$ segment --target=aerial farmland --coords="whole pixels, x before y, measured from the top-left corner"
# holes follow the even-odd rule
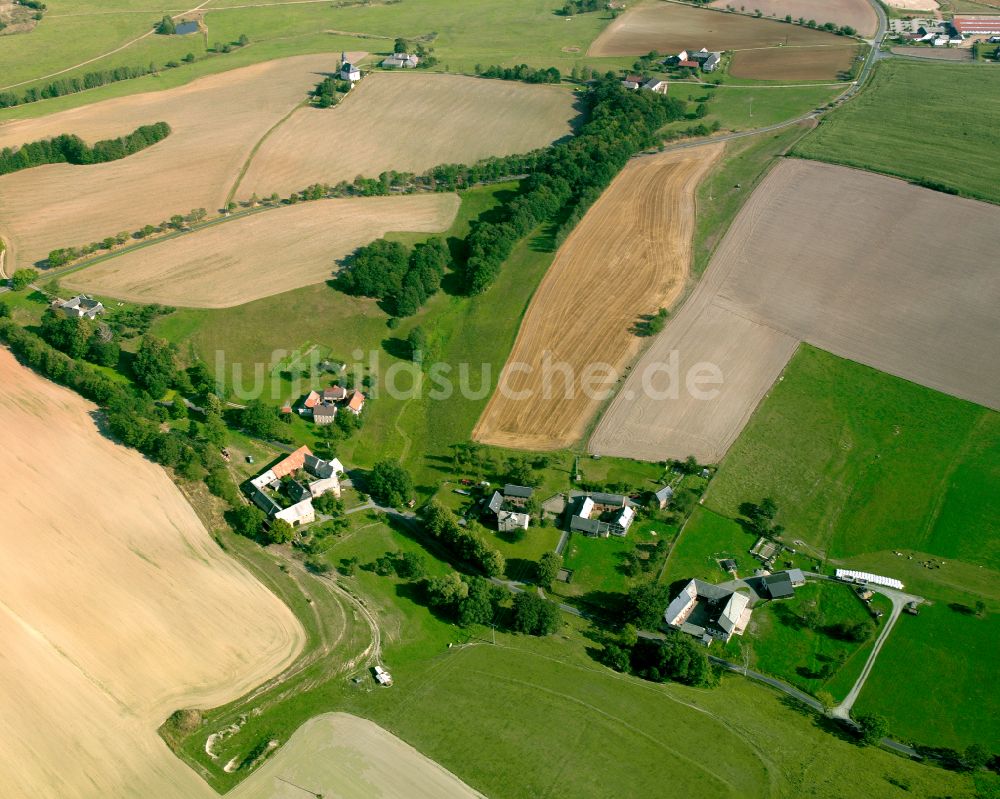
[[[970,32],[961,13],[990,14],[976,3],[768,0],[755,6],[670,0],[395,0],[391,2],[222,0],[159,10],[133,0],[18,0],[0,3],[0,463],[6,476],[0,540],[0,714],[6,734],[0,769],[2,799],[393,797],[583,798],[988,797],[1000,794],[1000,732],[993,676],[1000,604],[1000,430],[997,140],[1000,88],[990,35]]]

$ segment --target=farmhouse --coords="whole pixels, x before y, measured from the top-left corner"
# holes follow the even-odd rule
[[[95,319],[99,315],[104,313],[105,309],[102,303],[86,295],[81,294],[69,300],[65,301],[57,299],[52,302],[50,308],[61,311],[69,317]]]
[[[666,508],[674,494],[674,489],[670,486],[664,486],[654,493],[654,497],[658,507],[662,510]]]
[[[708,51],[706,48],[703,48],[696,52],[692,52],[689,57],[690,61],[695,63],[700,66],[703,71],[710,72],[714,71],[717,67],[721,60],[721,53]]]
[[[324,402],[313,408],[313,420],[316,425],[321,426],[329,425],[334,422],[337,411],[337,406],[332,403]]]
[[[788,572],[778,572],[764,577],[762,581],[769,597],[773,600],[788,598],[794,596],[794,589]]]
[[[671,602],[664,614],[664,622],[667,627],[680,630],[698,638],[706,645],[710,645],[715,638],[728,642],[733,635],[742,635],[751,617],[750,598],[746,595],[693,578]]]
[[[596,492],[579,497],[577,511],[570,517],[570,530],[589,536],[606,538],[612,535],[622,537],[626,535],[628,530],[635,519],[635,510],[630,500],[622,495]]]
[[[324,389],[320,392],[311,390],[301,402],[300,414],[311,414],[314,423],[320,426],[328,425],[334,422],[338,410],[342,407],[356,415],[360,415],[364,405],[366,397],[361,391],[349,391],[338,384]]]
[[[367,397],[361,392],[356,390],[352,392],[352,393],[345,407],[349,411],[355,415],[360,415],[363,409]]]
[[[307,446],[302,446],[261,474],[249,481],[249,491],[252,501],[271,518],[281,519],[297,526],[315,521],[315,513],[311,500],[330,491],[339,498],[341,491],[339,477],[344,471],[342,463],[338,459],[324,460],[314,455]]]
[[[419,62],[419,57],[415,55],[403,53],[395,53],[382,61],[380,65],[384,68],[401,68],[405,69],[412,68],[416,68]]]
[[[505,485],[503,492],[495,491],[487,504],[487,511],[495,517],[497,528],[500,532],[507,532],[517,529],[528,529],[531,516],[523,510],[533,493],[533,489],[527,487],[512,485]]]
[[[956,15],[952,20],[952,26],[956,33],[962,35],[1000,35],[1000,16],[968,15]]]
[[[654,92],[660,94],[668,94],[668,85],[667,81],[653,78],[642,84],[642,89]]]

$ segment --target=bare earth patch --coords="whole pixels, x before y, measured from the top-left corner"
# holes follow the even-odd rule
[[[329,109],[301,108],[262,143],[239,187],[238,195],[287,193],[317,182],[353,181],[357,176],[376,177],[385,170],[420,172],[442,163],[467,163],[490,156],[525,152],[547,145],[571,132],[570,121],[575,116],[572,93],[558,87],[449,75],[403,72],[373,74],[362,80],[338,106]]]
[[[66,286],[133,301],[208,308],[229,307],[330,279],[337,260],[390,231],[439,232],[449,228],[461,203],[455,194],[421,194],[408,196],[320,200],[269,210],[197,231],[116,257],[71,275],[64,280]]]
[[[939,3],[934,0],[885,0],[887,6],[903,10],[930,11],[937,11],[940,7]]]
[[[955,62],[972,62],[972,48],[919,47],[905,47],[891,47],[892,54],[916,58]]]
[[[158,144],[119,161],[82,167],[66,164],[46,165],[0,177],[0,231],[8,240],[12,251],[11,268],[31,265],[58,247],[79,245],[160,222],[198,207],[219,208],[253,147],[268,129],[306,98],[306,93],[335,62],[333,56],[311,55],[268,62],[201,78],[181,87],[108,100],[40,118],[11,122],[0,126],[0,148],[65,133],[75,133],[88,142],[129,133],[138,126],[164,120],[172,126],[172,134]]]
[[[547,392],[542,370],[545,360],[568,363],[578,380],[589,364],[606,363],[618,374],[637,353],[643,341],[630,330],[640,318],[676,301],[688,276],[695,204],[693,195],[700,180],[722,151],[720,144],[635,159],[622,171],[565,242],[532,300],[505,368],[510,392],[530,392],[530,400],[495,392],[472,434],[475,440],[502,446],[535,449],[557,449],[579,441],[601,402],[578,391],[567,399],[562,377],[555,377]]]
[[[1000,372],[995,365],[1000,339],[995,310],[1000,302],[1000,275],[988,254],[1000,225],[1000,207],[946,195],[890,178],[836,166],[790,159],[778,165],[749,199],[714,256],[703,283],[640,361],[603,418],[589,444],[592,452],[656,460],[693,454],[706,463],[720,460],[800,341],[940,391],[996,409],[1000,408]],[[644,392],[640,376],[653,364],[664,363],[677,350],[681,383],[688,369],[702,362],[718,365],[723,379],[714,398],[698,399],[680,385],[677,397],[653,397]],[[662,373],[653,383],[654,389],[668,388]],[[946,230],[962,230],[961,236],[937,236]]]
[[[613,56],[642,55],[654,50],[664,53],[675,53],[683,49],[706,47],[710,50],[735,50],[761,47],[842,45],[843,38],[825,32],[771,20],[755,18],[658,0],[654,3],[635,7],[611,23],[593,42],[586,54],[592,56]]]
[[[764,16],[783,19],[788,14],[794,19],[814,20],[821,25],[827,22],[832,22],[841,26],[850,26],[866,37],[872,35],[877,31],[877,15],[868,0],[755,0],[751,3],[747,3],[743,0],[713,0],[708,7],[724,10],[728,5],[738,9],[744,5],[747,12],[761,11]],[[929,0],[918,0],[924,2]]]
[[[62,799],[153,797],[160,799],[211,799],[215,794],[162,744],[155,729],[178,706],[213,706],[233,699],[289,664],[304,642],[304,632],[284,605],[219,549],[164,471],[137,453],[114,444],[97,432],[91,403],[19,366],[6,349],[0,349],[0,470],[5,476],[6,501],[0,532],[0,634],[4,643],[0,659],[0,697],[5,733],[0,755],[0,783],[4,797],[58,796]]]
[[[829,80],[838,79],[850,69],[859,52],[859,48],[852,43],[842,46],[816,47],[790,47],[741,50],[734,53],[729,73],[734,77],[758,80]]]
[[[308,787],[308,793],[330,799],[368,799],[372,797],[405,797],[409,799],[474,799],[483,797],[445,769],[396,737],[370,721],[343,713],[330,713],[313,718],[296,731],[287,744],[243,783],[227,795],[232,799],[297,799],[308,794],[299,786]]]

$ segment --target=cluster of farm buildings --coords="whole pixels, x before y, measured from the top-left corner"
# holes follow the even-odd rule
[[[250,498],[271,519],[279,519],[287,522],[294,527],[314,522],[316,518],[312,500],[327,493],[332,493],[339,498],[341,494],[340,475],[344,473],[343,465],[338,459],[324,460],[314,455],[308,447],[302,446],[248,482]]]
[[[716,70],[720,65],[722,56],[721,52],[707,50],[707,47],[696,51],[683,50],[679,53],[661,60],[660,63],[665,66],[692,69],[710,73]],[[622,81],[622,85],[629,90],[646,90],[661,94],[668,94],[668,81],[656,77],[649,78],[636,74],[626,74]]]
[[[950,21],[938,20],[912,20],[907,23],[909,30],[901,33],[902,38],[916,44],[927,44],[935,47],[952,46],[961,46],[969,39],[980,39],[984,37],[991,43],[1000,42],[1000,16],[968,15],[956,15]]]
[[[298,407],[299,414],[311,418],[316,425],[323,426],[333,423],[339,410],[346,411],[355,415],[360,415],[366,402],[366,395],[361,391],[354,389],[348,389],[339,385],[334,385],[319,391],[313,390],[302,399]],[[282,414],[291,414],[293,409],[291,402],[287,402],[281,409]]]

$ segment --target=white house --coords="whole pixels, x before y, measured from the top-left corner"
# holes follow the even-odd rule
[[[530,522],[530,516],[526,513],[501,509],[497,514],[497,523],[499,532],[508,532],[512,530],[519,529],[527,530]]]
[[[697,637],[708,646],[714,638],[727,641],[734,635],[743,635],[751,616],[750,600],[747,595],[707,583],[693,578],[671,602],[664,613],[664,622],[667,627],[677,629]]]
[[[353,83],[361,80],[361,74],[359,68],[348,61],[346,59],[345,55],[342,56],[343,61],[340,72],[340,79]]]
[[[105,311],[104,307],[102,303],[86,295],[81,294],[67,301],[57,300],[53,301],[52,306],[53,310],[61,310],[65,315],[70,317],[94,319]]]
[[[667,94],[668,90],[668,85],[667,81],[653,78],[643,83],[642,88],[649,91],[660,94]]]
[[[382,61],[380,65],[384,68],[396,68],[409,69],[416,68],[419,63],[419,57],[413,54],[401,53],[395,53]]]

